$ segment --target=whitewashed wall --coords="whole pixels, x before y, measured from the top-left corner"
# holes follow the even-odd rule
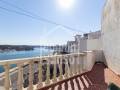
[[[81,39],[80,42],[80,52],[88,51],[87,50],[87,40],[85,39]]]
[[[94,50],[93,52],[94,58],[96,62],[104,62],[102,63],[106,64],[106,61],[105,56],[103,50]]]
[[[102,36],[103,44],[103,48],[107,62],[108,67],[112,69],[115,73],[120,74],[120,0],[107,0],[103,11],[102,24]]]
[[[87,51],[98,50],[102,50],[102,43],[101,38],[97,39],[88,39],[87,42]]]
[[[101,38],[97,39],[81,39],[80,42],[80,52],[88,51],[97,50],[102,50],[102,42]]]
[[[86,51],[83,53],[87,54],[84,56],[83,64],[84,65],[83,68],[84,72],[88,71],[86,72],[88,72],[89,70],[90,72],[93,67],[96,61],[95,56],[93,51]]]

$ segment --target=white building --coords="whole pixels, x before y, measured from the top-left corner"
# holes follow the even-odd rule
[[[97,32],[92,32],[84,34],[83,37],[80,35],[76,35],[75,37],[75,41],[69,41],[67,42],[68,50],[69,53],[74,53],[87,51],[94,50],[102,50],[102,46],[101,35],[101,31],[95,31]]]
[[[95,31],[97,32],[92,32],[84,34],[84,35],[80,40],[80,52],[86,51],[97,50],[102,50],[102,46],[101,35],[101,31]]]
[[[75,43],[77,42],[73,41],[68,41],[67,44],[67,49],[68,53],[74,53],[75,51],[76,45],[75,47],[76,44]]]

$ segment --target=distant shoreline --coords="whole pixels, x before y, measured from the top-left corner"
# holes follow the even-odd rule
[[[34,50],[35,47],[34,46],[22,45],[0,45],[0,53],[14,51],[27,51]]]

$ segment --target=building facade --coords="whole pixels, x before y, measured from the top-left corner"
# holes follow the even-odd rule
[[[102,50],[102,46],[101,35],[101,31],[95,31],[97,32],[92,32],[84,34],[83,36],[79,35],[76,35],[75,37],[75,41],[69,41],[67,42],[68,52],[70,53],[74,53],[87,51],[96,50]]]
[[[74,41],[68,41],[67,44],[67,52],[70,53],[74,53],[76,49],[76,42]]]

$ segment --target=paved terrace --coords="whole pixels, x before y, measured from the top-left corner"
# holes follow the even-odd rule
[[[42,89],[47,90],[107,90],[107,84],[105,82],[104,74],[104,70],[106,69],[105,65],[101,64],[95,64],[92,70],[83,74],[75,76],[69,79],[63,81],[56,84],[51,85],[48,87],[46,87],[39,90],[44,90]]]
[[[108,68],[102,63],[96,63],[93,67],[91,71],[84,73],[80,75],[77,75],[68,79],[66,79],[62,81],[58,82],[55,84],[50,85],[46,87],[44,87],[38,90],[107,90],[108,88],[109,83],[111,83],[112,82],[120,87],[120,77],[118,76]]]

